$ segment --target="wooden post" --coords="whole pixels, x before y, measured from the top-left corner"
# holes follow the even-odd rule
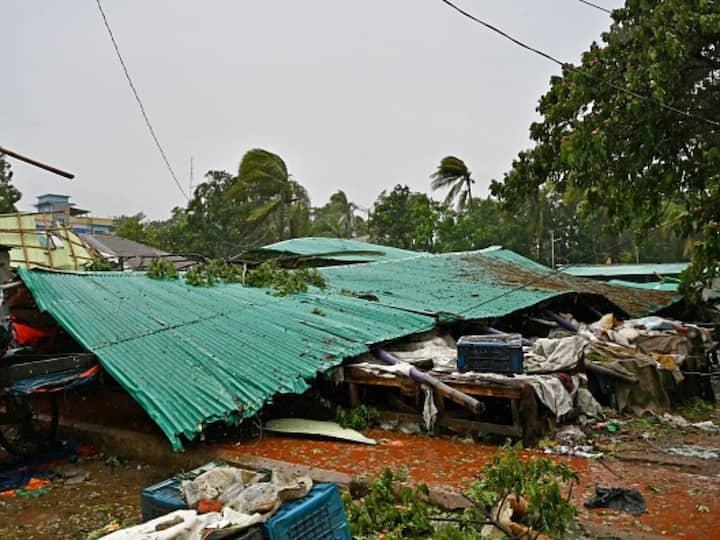
[[[360,405],[360,401],[358,388],[357,384],[353,383],[348,383],[350,402],[352,407],[356,407],[356,406]]]

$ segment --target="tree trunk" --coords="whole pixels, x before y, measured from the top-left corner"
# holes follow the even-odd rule
[[[285,220],[285,197],[283,193],[280,203],[278,212],[279,216],[279,228],[278,235],[279,241],[284,240]]]

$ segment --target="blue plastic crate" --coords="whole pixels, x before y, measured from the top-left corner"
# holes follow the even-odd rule
[[[276,514],[264,524],[265,536],[270,540],[352,540],[339,490],[335,484],[329,483],[321,483],[315,485],[306,497],[283,504]]]
[[[462,336],[457,343],[457,367],[460,372],[474,371],[507,374],[524,373],[524,359],[522,345],[522,338],[520,334],[492,334],[488,335]]]
[[[177,510],[188,508],[181,491],[181,479],[178,477],[173,477],[159,483],[144,489],[141,493],[141,511],[143,523]]]
[[[232,465],[220,460],[216,460],[187,472],[176,475],[170,478],[146,488],[141,493],[141,511],[143,522],[156,518],[179,509],[188,509],[181,490],[181,482],[184,480],[193,480],[201,474],[210,470],[216,467]],[[257,471],[263,473],[269,480],[269,471]]]

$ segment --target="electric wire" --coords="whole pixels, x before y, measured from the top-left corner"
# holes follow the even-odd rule
[[[612,10],[596,4],[587,0],[577,0],[581,3],[599,10],[609,14],[612,14]]]
[[[607,81],[573,65],[565,62],[512,36],[499,28],[485,21],[478,18],[449,0],[439,0],[465,17],[475,22],[496,33],[520,47],[536,54],[568,70],[576,73],[601,84],[603,84],[615,90],[656,105],[664,109],[689,118],[710,124],[710,125],[720,128],[720,122],[664,104],[652,98],[624,88],[612,82]]]
[[[129,73],[128,69],[119,49],[119,47],[112,31],[107,17],[104,11],[100,0],[96,0],[99,11],[126,78],[146,124],[154,142],[169,172],[177,187],[184,197],[189,200],[189,196],[185,191],[179,181],[154,130],[142,101]]]

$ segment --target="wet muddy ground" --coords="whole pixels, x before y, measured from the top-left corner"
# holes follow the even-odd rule
[[[607,453],[602,460],[560,456],[552,457],[570,465],[580,473],[580,484],[574,489],[572,499],[578,508],[580,521],[611,527],[617,533],[602,538],[652,538],[656,537],[685,539],[720,538],[720,462],[717,458],[706,460],[669,454],[667,449],[684,443],[706,448],[720,448],[720,434],[674,427],[646,419],[620,421],[620,431],[613,433],[601,429],[591,436],[592,442]],[[266,434],[260,439],[222,446],[237,452],[319,467],[371,478],[385,468],[402,469],[415,481],[464,489],[474,480],[499,446],[460,437],[413,435],[370,429],[365,433],[379,441],[378,446],[371,446]],[[72,487],[55,481],[50,490],[35,497],[0,497],[0,539],[65,539],[86,538],[89,533],[110,524],[129,525],[140,520],[139,494],[142,489],[171,475],[173,471],[105,456],[83,458],[76,464],[88,472],[89,479]],[[638,489],[648,502],[648,513],[636,518],[628,514],[607,510],[587,510],[581,505],[599,485]],[[714,409],[699,413],[693,421],[709,418],[720,424],[720,413]],[[526,457],[543,454],[540,450],[524,451]]]

